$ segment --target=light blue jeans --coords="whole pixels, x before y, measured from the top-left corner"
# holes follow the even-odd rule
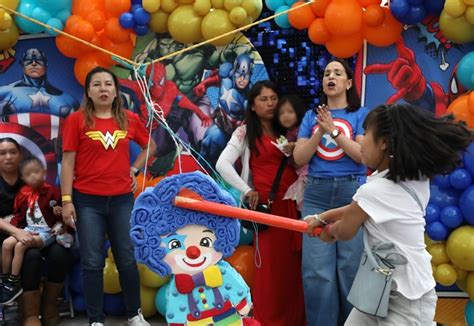
[[[105,265],[105,258],[103,249],[106,233],[110,241],[113,255],[119,274],[119,279],[123,294],[128,318],[136,316],[140,305],[140,287],[138,270],[134,254],[134,248],[130,236],[130,217],[134,199],[131,193],[113,196],[99,196],[86,194],[73,190],[73,196],[77,217],[77,229],[81,259],[81,275],[87,312],[90,323],[97,322],[104,322],[105,316],[103,309],[103,269]]]
[[[303,235],[302,270],[307,326],[331,326],[342,325],[352,310],[352,306],[346,299],[357,271],[363,249],[362,230],[359,230],[355,237],[348,241],[338,241],[333,244],[324,243],[318,238],[313,238]],[[304,195],[303,210],[303,216],[323,212],[330,209],[340,207],[351,203],[354,194],[361,183],[365,182],[365,176],[349,176],[333,178],[320,178],[308,177]]]

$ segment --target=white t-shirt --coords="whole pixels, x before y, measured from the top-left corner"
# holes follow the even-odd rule
[[[40,227],[46,229],[44,230],[48,230],[50,229],[38,204],[38,203],[37,199],[35,202],[33,215],[31,212],[30,208],[27,209],[26,216],[27,225],[29,226]]]
[[[398,184],[383,177],[388,173],[388,169],[378,173],[376,172],[368,178],[367,183],[360,187],[352,199],[370,216],[364,224],[368,234],[368,241],[370,246],[383,242],[390,242],[394,243],[398,252],[406,257],[409,262],[405,265],[397,265],[393,274],[393,278],[396,283],[397,290],[410,300],[417,300],[436,286],[432,273],[431,257],[425,248],[424,238],[425,224],[424,215],[415,199],[404,189]],[[417,194],[425,209],[430,197],[429,179],[417,181],[407,181],[403,182]]]

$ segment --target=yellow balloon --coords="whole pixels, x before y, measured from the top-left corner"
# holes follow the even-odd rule
[[[228,12],[221,9],[217,9],[207,14],[202,21],[201,28],[202,34],[207,41],[215,37],[236,29],[236,27],[230,20]],[[229,35],[212,42],[211,43],[217,46],[221,46],[226,45],[231,42],[235,35],[234,33]]]
[[[4,30],[0,30],[0,50],[6,50],[11,48],[17,43],[19,36],[19,31],[15,24],[12,24],[9,29]]]
[[[466,9],[466,5],[463,0],[447,0],[445,3],[444,9],[443,11],[450,16],[455,18],[460,16],[463,15]]]
[[[244,0],[242,3],[242,7],[246,10],[248,15],[252,18],[255,22],[260,15],[263,9],[263,5],[262,0]]]
[[[224,7],[224,0],[211,0],[212,6],[213,8],[218,9],[223,9]]]
[[[150,317],[156,314],[157,312],[155,304],[155,297],[157,292],[157,288],[150,288],[142,285],[141,284],[140,289],[141,308],[144,316],[146,318]]]
[[[197,14],[194,10],[192,5],[183,5],[175,9],[170,15],[168,19],[168,29],[171,36],[177,41],[181,43],[194,43],[199,41],[202,39],[201,28],[201,23],[203,20],[203,18]]]
[[[470,272],[467,277],[465,282],[465,290],[469,296],[471,300],[474,300],[474,272]]]
[[[461,269],[468,271],[474,271],[474,226],[463,226],[454,230],[449,237],[446,246],[446,251],[448,256],[452,263]]]
[[[446,249],[444,243],[438,243],[433,245],[428,249],[428,251],[432,257],[432,263],[436,266],[450,262],[449,258],[446,252]]]
[[[468,23],[472,25],[474,25],[474,4],[473,6],[469,6],[466,10],[465,14],[465,18]],[[474,29],[474,26],[473,27]]]
[[[105,262],[105,266],[103,272],[104,289],[104,293],[112,294],[116,294],[122,291],[119,280],[119,276],[118,271],[116,265],[112,262],[110,258],[106,258]]]
[[[145,10],[150,13],[153,13],[160,9],[160,4],[161,4],[160,0],[142,0],[142,6],[144,9]]]
[[[241,7],[236,7],[232,9],[229,14],[229,18],[232,23],[238,26],[242,26],[246,24],[248,16],[246,10]]]
[[[171,13],[178,5],[175,0],[161,0],[161,7],[160,5],[161,10],[162,10],[167,13]]]
[[[168,22],[169,14],[161,10],[159,10],[151,14],[151,18],[149,24],[150,30],[156,33],[164,33],[168,32]]]
[[[21,0],[0,0],[0,4],[10,9],[15,10],[17,7],[20,1]]]
[[[440,243],[437,241],[435,241],[430,238],[429,237],[425,232],[424,237],[424,241],[426,245],[427,249],[428,248],[434,244],[436,243]]]
[[[212,6],[212,5],[210,0],[196,0],[194,4],[194,9],[199,15],[204,16],[211,10]]]
[[[225,10],[229,11],[229,12],[234,8],[241,5],[242,4],[242,0],[227,0],[224,2],[224,6]]]
[[[450,16],[443,10],[441,14],[439,19],[440,29],[445,37],[451,41],[458,43],[466,43],[474,41],[474,29],[472,25],[466,20],[464,16],[454,18]]]
[[[439,283],[444,286],[450,286],[454,284],[456,282],[457,278],[457,274],[455,268],[449,264],[442,264],[438,266],[437,266],[436,270],[434,274],[435,280]]]
[[[468,274],[468,272],[456,266],[454,266],[456,270],[457,276],[457,281],[461,281],[465,280]]]
[[[474,0],[464,0],[464,3],[467,5],[474,5]]]
[[[152,288],[158,288],[169,281],[169,276],[162,277],[150,270],[146,265],[142,264],[138,264],[138,269],[140,277],[140,283],[144,286]]]
[[[176,0],[178,4],[193,4],[195,0]]]
[[[3,9],[0,9],[1,10],[3,10],[3,15],[1,12],[0,15],[0,30],[5,30],[9,29],[12,25],[13,22],[10,14],[5,12]]]

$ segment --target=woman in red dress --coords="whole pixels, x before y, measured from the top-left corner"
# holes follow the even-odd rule
[[[273,143],[283,132],[274,123],[274,117],[278,100],[277,90],[274,84],[268,81],[262,81],[255,84],[248,94],[248,107],[246,112],[245,125],[237,128],[229,142],[219,158],[216,168],[226,181],[241,192],[243,199],[249,202],[250,208],[255,209],[258,203],[266,204],[277,172],[284,155]],[[258,233],[254,240],[255,246],[259,253],[257,257],[254,280],[252,291],[254,307],[254,317],[264,326],[299,326],[305,324],[305,318],[303,292],[301,274],[301,234],[283,229],[272,227]],[[286,165],[281,178],[280,184],[271,208],[271,213],[293,219],[298,219],[295,201],[282,199],[287,189],[298,178],[291,165]],[[242,164],[242,171],[240,177],[234,168],[234,164],[240,157]]]

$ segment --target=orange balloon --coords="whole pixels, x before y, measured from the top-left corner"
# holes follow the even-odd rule
[[[153,187],[157,185],[155,184],[157,184],[164,178],[162,177],[155,177],[157,178],[150,179],[146,184],[147,187]]]
[[[90,71],[96,67],[100,66],[108,68],[108,66],[103,64],[99,59],[98,51],[94,51],[81,56],[76,61],[74,67],[74,72],[76,79],[80,84],[84,86],[86,76]]]
[[[88,13],[98,10],[104,12],[105,10],[104,1],[92,0],[75,0],[71,2],[73,3],[72,13],[75,15],[79,15],[83,17],[86,17]]]
[[[130,10],[131,4],[131,0],[105,0],[105,11],[108,17],[117,17],[121,15],[121,14]]]
[[[71,27],[77,23],[82,20],[82,17],[77,15],[72,15],[68,17],[66,22],[65,25],[64,30],[66,31],[70,31]]]
[[[88,51],[89,47],[88,47],[77,41],[76,41],[69,37],[62,35],[58,35],[55,40],[58,50],[65,56],[71,58],[77,58],[82,55],[86,52]]]
[[[351,35],[362,29],[362,7],[357,0],[333,0],[327,7],[324,18],[327,29],[331,34],[343,36],[344,35]]]
[[[449,114],[453,114],[457,122],[458,121],[464,121],[469,128],[474,128],[474,110],[470,111],[470,104],[474,104],[474,103],[471,103],[470,98],[472,92],[460,96],[453,101],[449,106],[446,113]]]
[[[372,5],[376,5],[380,6],[381,1],[379,0],[359,0],[359,1],[362,6],[362,7],[366,8]]]
[[[308,29],[311,24],[316,17],[312,10],[311,10],[310,6],[306,5],[296,10],[290,11],[288,14],[288,18],[290,23],[292,27],[299,30]],[[304,3],[305,2],[296,2],[292,5],[292,9],[293,8]]]
[[[310,26],[308,30],[308,35],[311,41],[316,44],[323,45],[330,39],[332,35],[329,32],[326,27],[324,22],[324,18],[316,18]]]
[[[73,35],[86,41],[90,41],[93,37],[95,33],[94,26],[93,28],[92,24],[85,20],[80,20],[73,25],[71,26],[70,33]]]
[[[86,20],[91,23],[95,30],[95,31],[99,31],[103,29],[104,29],[106,22],[106,16],[104,12],[99,10],[96,10],[89,13],[85,16],[85,20]]]
[[[324,17],[325,13],[326,10],[331,1],[332,0],[314,0],[314,1],[310,6],[314,14],[318,17]]]
[[[105,27],[104,34],[112,41],[116,43],[121,43],[127,41],[130,37],[130,30],[126,29],[125,29],[121,26],[119,22],[119,18],[115,17],[112,17],[107,20]]]
[[[382,24],[385,18],[385,13],[383,9],[378,5],[370,5],[370,6],[366,8],[362,15],[364,23],[368,26],[374,27]]]
[[[246,245],[242,245],[237,247],[232,255],[225,260],[230,263],[229,264],[237,270],[237,271],[243,278],[249,287],[252,288],[254,279],[254,273],[255,269],[254,264],[254,247]]]
[[[132,55],[133,51],[133,44],[131,39],[121,43],[116,43],[109,39],[104,33],[100,38],[100,43],[103,48],[113,53],[125,58],[130,59]],[[109,54],[103,53],[105,52],[100,52],[99,56],[101,61],[109,65],[116,63]]]
[[[379,47],[383,47],[388,46],[394,43],[399,39],[402,31],[402,24],[395,19],[392,15],[389,8],[382,8],[385,18],[382,24],[378,26],[374,27],[369,26],[365,25],[363,29],[365,39],[371,44]]]
[[[330,40],[326,41],[326,47],[329,52],[333,55],[340,58],[347,58],[359,52],[363,44],[363,39],[362,34],[360,31],[354,34],[346,36],[333,35]]]
[[[474,114],[474,91],[471,91],[468,96],[468,108],[471,114]]]

